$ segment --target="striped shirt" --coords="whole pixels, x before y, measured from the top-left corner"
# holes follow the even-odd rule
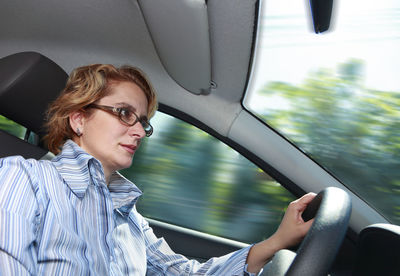
[[[142,193],[135,185],[117,172],[112,175],[110,183],[106,186],[103,170],[100,162],[84,151],[69,139],[64,145],[62,152],[51,161],[27,159],[17,156],[0,159],[0,275],[177,275],[245,275],[245,264],[249,247],[242,249],[221,257],[211,259],[204,263],[200,263],[173,252],[162,238],[157,238],[147,222],[136,210],[135,203]]]

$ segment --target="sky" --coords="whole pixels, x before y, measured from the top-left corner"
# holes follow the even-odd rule
[[[261,13],[259,25],[259,32],[256,50],[256,61],[253,68],[253,75],[249,89],[250,98],[246,99],[250,105],[259,102],[252,95],[258,89],[270,81],[282,81],[294,84],[300,84],[310,71],[323,67],[333,69],[340,63],[346,62],[351,58],[362,60],[364,64],[365,87],[379,90],[394,91],[400,92],[400,78],[399,74],[400,58],[400,0],[349,0],[335,1],[330,31],[320,34],[315,34],[312,29],[308,2],[304,0],[263,0],[261,4]]]

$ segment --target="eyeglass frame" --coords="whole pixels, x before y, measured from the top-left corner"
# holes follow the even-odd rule
[[[124,107],[119,107],[103,105],[96,104],[92,103],[93,104],[89,104],[86,108],[90,108],[99,109],[106,112],[110,114],[118,117],[121,122],[129,126],[134,126],[138,121],[141,124],[146,134],[146,138],[151,136],[153,132],[153,128],[149,121],[145,119],[139,118],[139,117],[134,111]],[[123,110],[127,110],[133,114],[135,118],[134,122],[132,123],[127,122],[123,119],[121,114]],[[147,132],[146,129],[148,127],[150,128]]]

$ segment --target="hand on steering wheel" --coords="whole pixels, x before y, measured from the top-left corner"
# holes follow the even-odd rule
[[[306,235],[314,220],[313,219],[306,222],[302,219],[302,214],[305,210],[308,204],[315,198],[316,194],[314,193],[309,193],[290,203],[286,211],[284,216],[278,229],[272,237],[277,241],[276,243],[280,245],[280,249],[289,248],[298,244],[304,237]]]
[[[345,236],[351,212],[351,199],[347,192],[335,187],[329,187],[320,192],[311,202],[307,201],[314,196],[307,195],[299,199],[301,203],[294,201],[294,207],[289,206],[281,225],[276,233],[280,239],[285,239],[285,234],[289,235],[286,246],[291,246],[303,233],[300,231],[307,231],[310,222],[312,224],[296,253],[286,250],[281,250],[276,253],[274,257],[265,267],[261,275],[268,276],[290,275],[301,276],[314,276],[327,275],[336,255]],[[288,227],[298,227],[299,234],[287,233]],[[306,209],[302,209],[303,203],[309,203]],[[291,218],[290,216],[299,216],[302,212],[302,217]],[[307,221],[314,216],[314,220]],[[292,223],[297,220],[298,225]],[[289,226],[285,224],[291,223]]]

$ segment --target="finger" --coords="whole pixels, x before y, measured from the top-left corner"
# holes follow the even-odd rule
[[[304,195],[300,198],[300,201],[307,203],[311,202],[313,198],[317,195],[315,193],[311,192],[309,193],[308,193]]]
[[[316,194],[314,193],[309,193],[301,197],[298,201],[299,207],[301,208],[298,208],[302,211],[306,208],[309,203],[315,198]]]

